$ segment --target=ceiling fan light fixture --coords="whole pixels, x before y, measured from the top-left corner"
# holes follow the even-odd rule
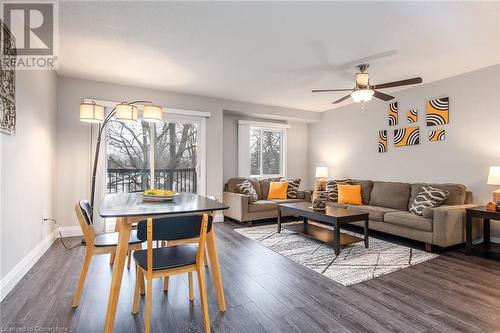
[[[371,100],[373,96],[374,92],[374,90],[370,89],[360,89],[353,91],[351,94],[351,96],[354,102],[359,103],[363,103]]]
[[[369,84],[369,74],[367,73],[356,73],[356,83],[358,87],[367,87]]]

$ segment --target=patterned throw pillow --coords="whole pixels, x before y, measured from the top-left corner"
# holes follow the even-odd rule
[[[238,190],[241,194],[249,195],[249,200],[248,198],[249,203],[253,203],[257,201],[258,201],[258,196],[255,189],[252,184],[249,180],[244,180],[243,182],[237,185],[236,186]]]
[[[294,199],[298,197],[298,191],[301,181],[301,179],[299,178],[290,178],[286,179],[281,179],[281,181],[287,181],[288,183],[287,198]]]
[[[433,208],[438,206],[446,199],[450,192],[442,189],[436,188],[429,186],[422,186],[422,189],[416,197],[410,207],[409,212],[422,216],[425,208]]]
[[[327,183],[326,187],[326,191],[328,195],[328,201],[337,202],[338,202],[338,186],[336,185],[341,184],[350,185],[350,181],[351,180],[348,179],[344,180],[328,180]]]

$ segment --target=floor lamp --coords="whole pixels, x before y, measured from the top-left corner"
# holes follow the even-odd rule
[[[107,116],[105,116],[105,108],[93,101],[89,103],[80,103],[80,122],[99,123],[97,141],[96,143],[91,182],[91,190],[90,205],[92,209],[91,218],[93,222],[93,215],[95,195],[96,176],[98,163],[101,140],[104,129],[109,121],[114,117],[114,120],[122,122],[136,122],[138,118],[138,109],[137,105],[144,105],[142,120],[149,122],[161,122],[163,119],[163,107],[152,104],[150,101],[143,101],[123,102],[115,105],[115,106]]]

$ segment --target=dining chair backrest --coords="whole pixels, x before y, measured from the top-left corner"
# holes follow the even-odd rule
[[[153,240],[169,241],[176,240],[194,238],[199,237],[202,220],[202,215],[181,215],[183,216],[153,218]],[[137,228],[137,236],[140,240],[145,241],[147,240],[147,225],[146,221],[139,221]],[[208,219],[207,232],[210,232],[212,226],[213,218],[209,214]]]
[[[81,200],[75,205],[75,209],[78,220],[84,236],[85,242],[89,245],[93,245],[95,237],[95,233],[94,231],[91,217],[92,209],[88,201],[86,200]]]

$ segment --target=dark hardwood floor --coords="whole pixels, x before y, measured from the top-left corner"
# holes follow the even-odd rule
[[[218,247],[228,309],[226,313],[218,312],[209,272],[207,273],[211,323],[213,332],[459,332],[500,332],[500,263],[477,257],[468,257],[458,251],[443,252],[439,258],[372,280],[349,287],[345,287],[284,257],[232,231],[240,225],[230,222],[216,223]],[[7,328],[52,328],[51,332],[102,332],[111,275],[108,256],[94,257],[79,307],[75,310],[71,310],[71,302],[84,254],[83,246],[67,252],[57,240],[13,291],[0,303],[1,321],[0,329],[5,332]],[[163,294],[159,279],[154,284],[152,326],[153,332],[202,332],[202,323],[197,290],[194,305],[188,301],[187,275],[171,278],[168,294]],[[131,316],[134,280],[134,268],[124,273],[115,328],[116,332],[142,332],[143,301],[138,316]],[[81,239],[71,237],[69,243],[76,244]]]

